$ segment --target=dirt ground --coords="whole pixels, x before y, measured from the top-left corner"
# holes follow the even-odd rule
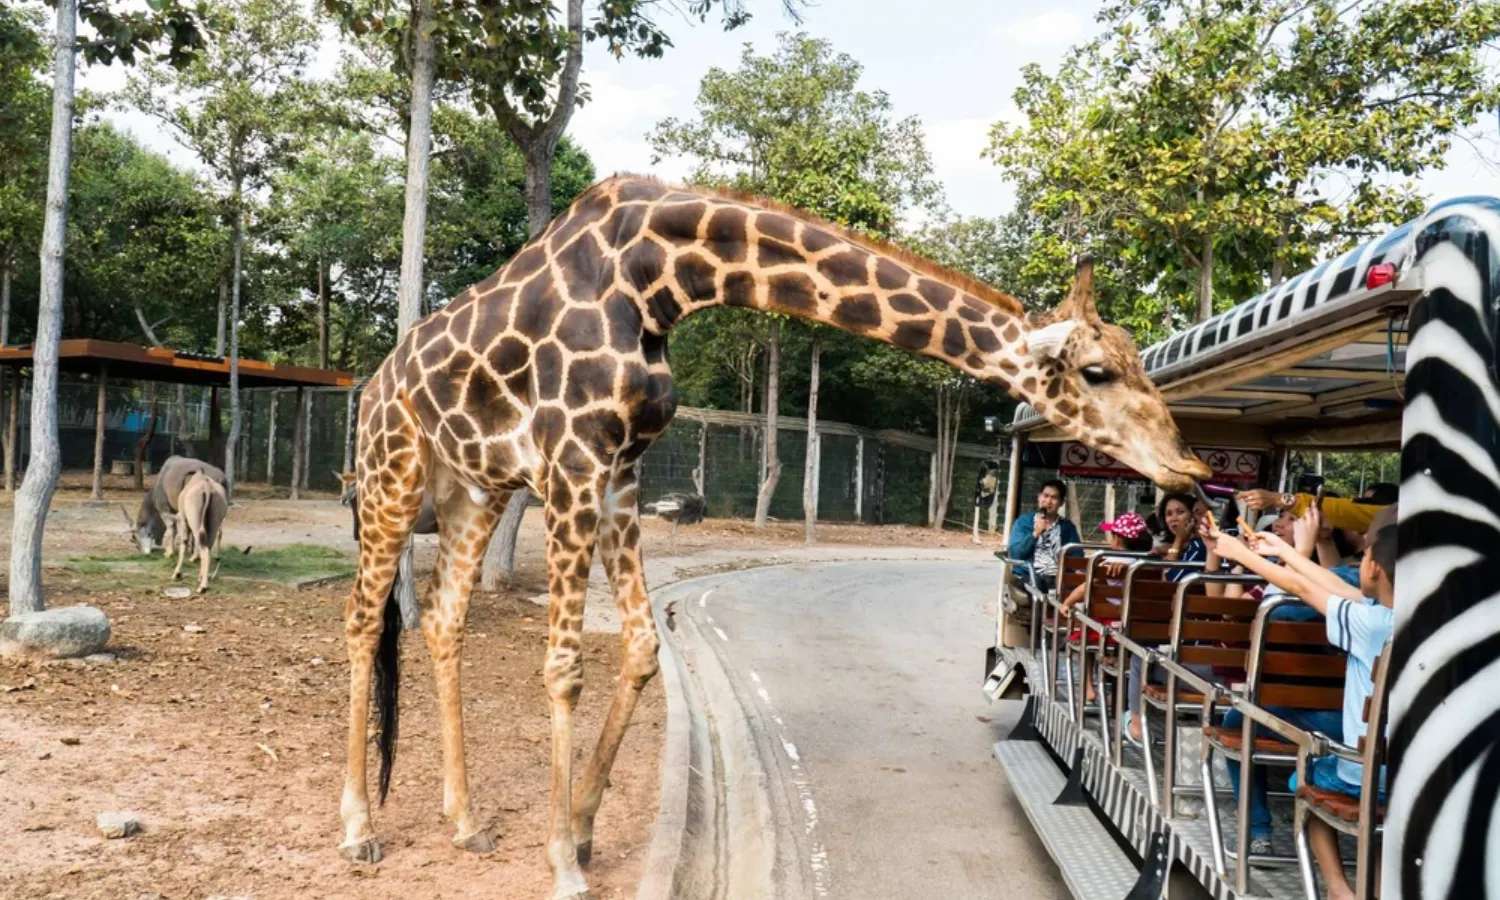
[[[465,656],[465,712],[471,792],[498,845],[494,853],[478,858],[450,847],[451,827],[442,816],[439,730],[425,647],[414,633],[404,637],[401,736],[390,799],[373,817],[387,856],[378,866],[350,867],[337,852],[348,682],[340,618],[348,580],[299,589],[266,582],[220,582],[205,596],[170,601],[153,584],[79,572],[64,565],[69,557],[128,549],[120,506],[139,499],[124,478],[108,486],[105,506],[87,504],[87,476],[69,473],[54,502],[44,543],[48,606],[88,603],[104,609],[113,624],[112,662],[0,663],[0,896],[12,897],[543,897],[550,882],[543,855],[550,723],[540,673],[545,639],[545,610],[536,603],[545,585],[539,510],[530,511],[519,547],[517,582],[499,593],[477,595],[471,609]],[[665,702],[657,679],[648,687],[617,761],[596,828],[590,883],[597,898],[633,896],[656,812]],[[348,513],[327,494],[296,502],[252,484],[244,486],[226,524],[226,547],[239,550],[307,543],[353,551]],[[682,557],[733,547],[748,565],[802,541],[801,523],[776,523],[762,532],[741,521],[714,520],[677,530],[648,519],[644,538],[646,555]],[[581,765],[599,731],[620,657],[610,634],[590,633],[585,639],[587,686],[578,707],[575,747]],[[967,534],[911,528],[822,525],[820,544],[969,547]],[[94,818],[107,810],[136,812],[144,830],[128,840],[102,839]],[[10,497],[0,498],[0,553],[8,553]],[[435,553],[431,537],[418,544],[418,574]],[[610,601],[596,588],[589,603]]]

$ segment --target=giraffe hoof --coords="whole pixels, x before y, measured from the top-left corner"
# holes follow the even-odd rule
[[[383,855],[378,841],[373,838],[368,838],[357,843],[341,845],[340,852],[349,862],[363,864],[374,864],[380,862]]]
[[[453,842],[456,847],[475,854],[486,854],[495,851],[495,842],[486,831],[481,830],[465,837],[454,837]]]
[[[577,860],[580,866],[587,866],[591,860],[592,852],[592,839],[581,843],[576,846],[576,852]]]

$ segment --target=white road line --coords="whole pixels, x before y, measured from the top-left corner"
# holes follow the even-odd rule
[[[758,685],[762,683],[760,678],[754,670],[750,670],[749,673],[751,679]]]
[[[768,707],[772,705],[771,699],[767,691],[761,686],[757,691],[762,700],[766,703]]]
[[[715,625],[714,630],[720,639],[725,642],[729,642],[729,638],[725,632],[721,629],[716,626]]]
[[[781,742],[785,752],[792,762],[796,763],[801,761],[796,746],[791,742],[782,737]]]
[[[707,598],[717,589],[715,588],[710,588],[701,595],[699,599],[699,604],[700,608],[705,607]]]

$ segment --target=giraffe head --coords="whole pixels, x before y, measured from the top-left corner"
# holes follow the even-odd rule
[[[1211,471],[1183,440],[1163,397],[1146,373],[1134,342],[1122,328],[1101,321],[1094,303],[1092,262],[1086,259],[1079,264],[1070,293],[1053,312],[1029,316],[1025,353],[1042,374],[1031,399],[1041,415],[1071,436],[1122,461],[1166,489],[1190,489],[1196,480],[1210,477]]]

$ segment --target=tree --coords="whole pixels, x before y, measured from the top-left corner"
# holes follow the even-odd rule
[[[31,423],[31,462],[15,499],[9,582],[10,613],[14,615],[43,609],[41,574],[41,542],[47,514],[61,468],[57,420],[58,349],[63,305],[63,265],[66,239],[68,184],[73,130],[75,53],[82,52],[86,61],[133,63],[137,52],[145,52],[154,44],[165,43],[165,56],[172,65],[185,65],[202,43],[196,18],[172,2],[157,2],[149,13],[114,14],[99,0],[56,0],[53,51],[53,99],[48,151],[46,203],[40,257],[40,294],[33,349]],[[97,35],[78,42],[77,27],[80,14]]]
[[[313,120],[306,131],[297,137],[297,153],[270,178],[270,202],[265,217],[269,232],[285,252],[295,295],[311,294],[315,303],[314,328],[309,343],[317,348],[311,362],[324,369],[332,364],[333,299],[347,280],[373,268],[386,267],[399,251],[400,191],[395,160],[377,152],[372,135]],[[288,316],[299,324],[306,316]]]
[[[1054,264],[1089,248],[1134,274],[1134,289],[1159,295],[1166,325],[1210,316],[1215,306],[1236,303],[1328,251],[1418,212],[1421,203],[1410,184],[1398,181],[1439,163],[1454,135],[1500,101],[1496,75],[1484,65],[1483,48],[1500,33],[1500,5],[1459,0],[1414,0],[1398,4],[1320,0],[1116,0],[1100,14],[1107,31],[1071,54],[1054,75],[1028,66],[1015,97],[1026,121],[992,128],[990,153],[1017,188],[1020,201]]]
[[[39,201],[45,185],[48,98],[40,77],[46,62],[40,15],[27,9],[0,9],[0,346],[9,343],[12,287],[21,251],[35,248],[41,232],[42,205]]]
[[[290,140],[293,115],[300,111],[298,102],[304,92],[299,80],[317,36],[311,21],[273,0],[218,0],[212,11],[217,26],[234,39],[219,40],[184,67],[172,70],[158,65],[144,67],[142,77],[132,79],[129,92],[137,105],[169,126],[182,144],[192,150],[227,190],[231,234],[229,342],[230,429],[223,459],[229,492],[235,483],[236,453],[241,425],[238,377],[239,340],[247,190],[265,182],[279,162]]]
[[[663,119],[651,134],[655,162],[667,156],[686,156],[697,161],[692,180],[762,195],[809,211],[839,223],[881,237],[893,234],[903,213],[920,208],[935,212],[941,201],[918,119],[894,119],[887,94],[858,89],[863,67],[849,55],[835,52],[829,43],[800,34],[783,34],[773,54],[759,57],[747,44],[735,71],[712,68],[701,81],[693,120]],[[764,476],[757,499],[756,525],[764,526],[781,471],[775,439],[780,402],[780,360],[783,329],[813,327],[762,315],[758,323],[766,357],[766,430]],[[694,340],[693,329],[713,329],[720,320],[706,314],[674,330],[673,340]],[[822,342],[813,341],[814,352],[821,355]],[[700,357],[695,364],[718,365]],[[809,427],[816,428],[815,409]]]

